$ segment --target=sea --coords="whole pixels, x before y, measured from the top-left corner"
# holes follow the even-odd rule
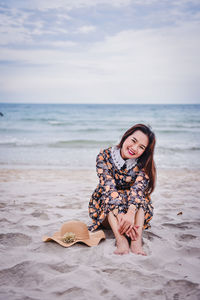
[[[101,104],[14,104],[0,103],[0,168],[40,168],[95,169],[96,156],[100,150],[117,144],[126,130],[137,123],[142,123],[148,125],[155,133],[156,137],[155,160],[157,168],[185,168],[200,169],[200,105],[155,105]]]

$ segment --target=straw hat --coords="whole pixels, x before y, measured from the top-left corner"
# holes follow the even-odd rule
[[[64,247],[69,247],[78,242],[82,242],[89,246],[94,246],[98,245],[101,239],[105,239],[105,235],[103,231],[101,230],[94,232],[89,232],[86,224],[80,221],[70,221],[68,222],[63,224],[59,232],[54,233],[52,237],[43,236],[43,241],[45,242],[52,241],[52,240]]]

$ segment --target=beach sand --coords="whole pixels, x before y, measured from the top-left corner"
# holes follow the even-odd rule
[[[82,244],[77,244],[69,248],[64,248],[53,242],[46,243],[42,242],[42,235],[50,235],[59,230],[63,223],[70,220],[80,220],[89,225],[90,221],[88,214],[88,201],[97,183],[97,178],[94,170],[34,169],[0,169],[0,205],[1,213],[0,222],[1,226],[0,241],[0,299],[6,300],[61,299],[127,299],[148,299],[160,300],[164,299],[175,300],[190,299],[195,300],[200,299],[200,233],[199,202],[200,186],[199,182],[200,170],[172,169],[158,169],[158,179],[156,189],[152,196],[155,210],[151,228],[144,233],[144,249],[147,253],[146,257],[130,254],[122,256],[113,255],[115,247],[115,240],[110,230],[105,230],[106,240],[102,241],[98,246],[90,248]]]

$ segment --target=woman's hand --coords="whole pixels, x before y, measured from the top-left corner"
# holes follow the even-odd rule
[[[135,241],[136,240],[137,240],[139,234],[138,231],[139,226],[134,225],[134,226],[129,228],[126,233],[127,236],[131,238],[131,240]]]
[[[129,211],[125,214],[118,214],[117,218],[118,222],[118,229],[121,235],[122,234],[126,234],[129,238],[130,236],[131,240],[136,240],[138,236],[138,226],[135,226],[134,223],[135,214],[133,211]]]
[[[118,229],[120,233],[120,234],[124,234],[125,233],[131,228],[133,228],[134,224],[134,215],[131,213],[127,212],[126,214],[120,214],[117,216],[118,222]]]

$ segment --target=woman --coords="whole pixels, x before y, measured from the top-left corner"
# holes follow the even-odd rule
[[[137,124],[126,131],[118,145],[101,151],[97,157],[96,163],[97,173],[99,177],[99,184],[93,193],[89,203],[89,214],[92,219],[93,224],[88,228],[93,231],[97,229],[101,224],[104,225],[108,222],[115,236],[117,248],[114,253],[117,254],[126,254],[130,251],[136,254],[146,255],[143,250],[142,245],[142,235],[143,229],[149,227],[149,222],[152,218],[153,214],[153,208],[150,195],[153,191],[155,186],[156,171],[153,158],[155,143],[155,136],[151,129],[145,125],[141,124]],[[129,249],[129,243],[127,237],[131,240]]]

